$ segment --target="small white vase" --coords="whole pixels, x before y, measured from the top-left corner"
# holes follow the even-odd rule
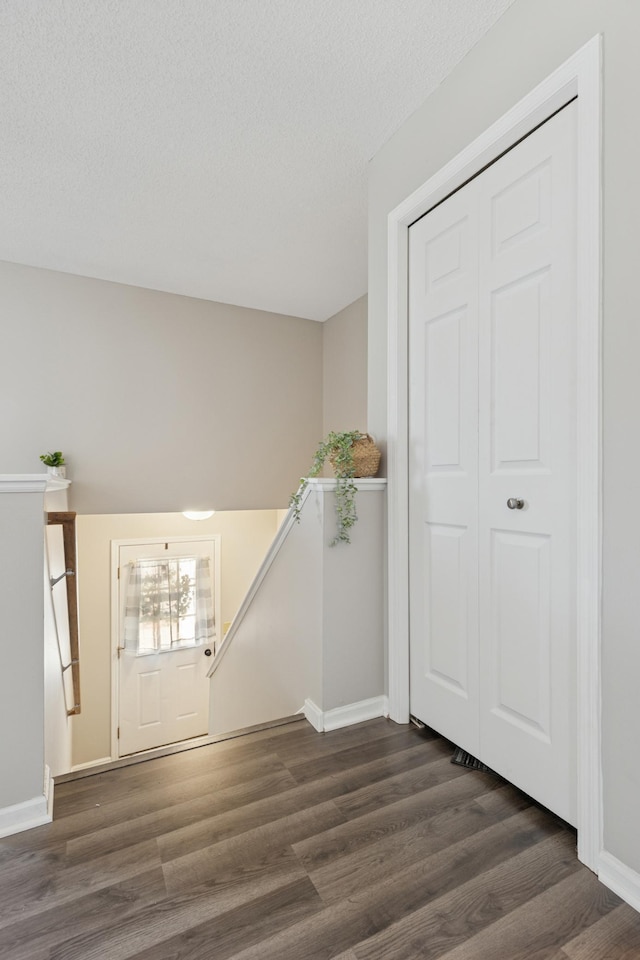
[[[63,479],[66,478],[66,465],[61,465],[59,466],[48,466],[47,471],[49,475]]]

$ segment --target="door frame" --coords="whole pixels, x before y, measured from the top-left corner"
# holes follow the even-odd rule
[[[601,238],[601,132],[602,38],[598,34],[388,215],[388,332],[387,413],[388,535],[388,671],[390,717],[401,724],[409,722],[409,624],[408,393],[408,227],[570,101],[577,97],[577,305],[579,321],[577,332],[577,491],[576,600],[577,734],[577,814],[579,859],[596,872],[603,845],[601,745],[601,470],[602,263]]]
[[[221,538],[219,532],[201,535],[185,536],[176,535],[160,537],[154,536],[147,536],[111,540],[111,567],[110,582],[111,622],[110,626],[111,642],[111,760],[120,760],[118,736],[120,677],[118,652],[120,621],[120,604],[118,568],[120,547],[142,544],[193,542],[211,541],[214,545],[214,597],[216,601],[216,631],[221,623],[221,591],[220,550]]]

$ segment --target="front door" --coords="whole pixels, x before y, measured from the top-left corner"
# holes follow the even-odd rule
[[[118,649],[118,755],[123,756],[203,735],[208,732],[210,682],[206,676],[213,652],[219,616],[218,590],[219,538],[175,539],[120,543],[118,547],[119,628]],[[197,588],[202,593],[200,600],[210,604],[208,628],[204,624],[203,608],[196,595]]]
[[[410,229],[410,642],[411,712],[569,821],[576,823],[575,750],[575,506],[575,350],[575,141],[576,103],[569,105]]]

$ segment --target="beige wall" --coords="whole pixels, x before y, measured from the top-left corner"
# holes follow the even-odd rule
[[[44,752],[44,667],[43,644],[44,603],[43,578],[43,490],[39,492],[5,492],[0,488],[0,521],[1,541],[6,549],[0,550],[0,652],[2,659],[0,674],[0,720],[2,731],[0,742],[0,833],[22,817],[5,814],[4,808],[35,801],[43,798]],[[41,812],[38,807],[26,819]]]
[[[379,491],[366,489],[366,480],[357,494],[358,524],[353,528],[350,546],[328,546],[335,529],[335,496],[326,494],[323,515],[323,645],[322,700],[317,704],[325,711],[377,697],[385,693],[383,636],[385,631],[384,584],[386,573],[383,560],[386,538],[385,515],[386,490]]]
[[[0,262],[2,435],[0,473],[30,473],[42,470],[38,454],[53,449],[64,450],[72,483],[68,507],[78,512],[83,714],[73,720],[74,765],[110,755],[110,580],[109,539],[158,534],[155,515],[208,506],[218,511],[213,520],[197,527],[198,533],[217,530],[234,515],[246,534],[223,533],[223,620],[230,620],[276,529],[273,508],[284,507],[300,476],[309,468],[315,448],[325,429],[366,428],[366,298],[360,299],[324,324],[25,266]],[[194,525],[179,517],[166,518],[166,535],[194,533]],[[251,514],[237,511],[266,509],[259,531],[245,532]],[[37,727],[42,715],[42,696],[28,707]],[[323,363],[327,373],[323,408]],[[38,581],[37,604],[42,600]]]
[[[72,764],[78,765],[110,756],[111,718],[111,540],[143,537],[221,534],[221,587],[222,623],[233,618],[276,532],[278,525],[278,510],[217,512],[210,520],[193,522],[178,514],[114,515],[77,516],[82,714],[73,718],[73,741]]]
[[[207,505],[219,510],[282,507],[311,457],[322,428],[322,324],[310,321],[7,263],[0,263],[0,314],[3,320],[0,371],[3,401],[0,473],[38,472],[40,452],[60,448],[67,456],[73,484],[69,506],[81,513],[170,512]]]
[[[517,0],[417,112],[403,125],[372,161],[370,175],[369,270],[369,429],[383,440],[386,432],[387,292],[387,216],[390,211],[593,36],[602,33],[604,46],[604,343],[603,348],[604,520],[602,657],[603,695],[604,828],[606,849],[635,870],[640,872],[640,831],[636,828],[640,802],[640,780],[635,762],[640,716],[640,645],[637,639],[640,620],[640,515],[629,502],[640,471],[640,446],[638,442],[640,327],[640,290],[636,281],[638,252],[637,233],[640,220],[640,125],[636,121],[640,66],[636,43],[640,30],[640,5],[634,0]]]
[[[0,357],[3,409],[3,442],[0,446],[0,474],[41,471],[38,455],[51,448],[64,450],[72,483],[68,506],[78,512],[83,714],[73,720],[73,764],[86,763],[110,754],[110,538],[222,532],[222,620],[231,620],[273,536],[279,516],[271,508],[283,507],[308,467],[323,429],[323,349],[329,366],[340,373],[329,378],[331,419],[342,429],[362,425],[366,406],[366,307],[362,299],[330,320],[326,329],[318,323],[117,284],[0,262],[0,305],[3,321],[3,346]],[[188,508],[214,507],[218,511],[211,520],[197,526],[172,512]]]
[[[323,436],[332,431],[367,430],[367,299],[366,294],[323,323]]]

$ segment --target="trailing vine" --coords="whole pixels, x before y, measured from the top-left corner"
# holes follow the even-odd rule
[[[349,532],[357,521],[355,501],[357,489],[354,479],[355,469],[353,457],[353,444],[367,436],[359,431],[340,432],[330,432],[317,448],[307,477],[300,480],[300,486],[297,492],[292,494],[288,505],[293,508],[295,520],[299,523],[302,500],[309,479],[318,477],[328,459],[331,463],[336,477],[335,505],[337,524],[337,533],[329,545],[334,546],[340,542],[351,543]]]

